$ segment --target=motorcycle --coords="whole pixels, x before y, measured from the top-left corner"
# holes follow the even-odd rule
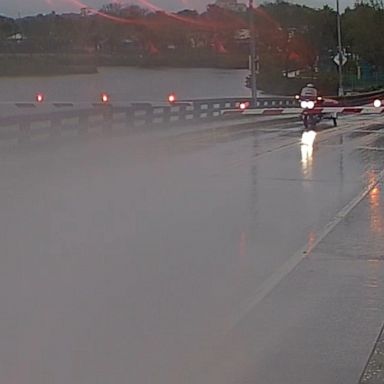
[[[333,122],[333,126],[336,127],[337,125],[337,115],[334,113],[324,113],[320,110],[324,105],[324,99],[320,96],[313,98],[301,98],[298,96],[295,97],[299,100],[300,106],[302,109],[301,118],[303,122],[304,128],[305,131],[314,130],[317,124],[321,122],[324,119],[331,119]]]

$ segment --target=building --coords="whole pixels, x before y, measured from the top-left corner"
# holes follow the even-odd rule
[[[89,16],[92,13],[90,8],[84,7],[82,9],[81,7],[80,14],[83,17]]]
[[[247,8],[247,6],[246,5],[242,3],[238,3],[237,0],[216,0],[215,5],[221,8],[237,12],[245,12]]]

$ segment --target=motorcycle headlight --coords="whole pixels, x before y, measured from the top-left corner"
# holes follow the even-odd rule
[[[308,101],[307,104],[307,108],[309,109],[313,109],[315,105],[316,104],[312,101]]]
[[[300,102],[300,104],[301,108],[306,109],[307,107],[307,101],[304,100]]]

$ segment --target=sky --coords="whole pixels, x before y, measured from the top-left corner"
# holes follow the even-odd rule
[[[57,13],[72,12],[78,12],[83,6],[98,9],[104,4],[117,1],[107,0],[0,0],[0,15],[11,17],[15,18],[19,16],[23,17],[40,13],[45,14],[54,11]],[[179,11],[185,9],[194,9],[200,12],[204,11],[207,4],[216,2],[213,0],[133,0],[131,1],[127,0],[122,3],[137,4],[143,6],[146,4],[152,4],[156,7],[168,11]],[[290,2],[309,6],[315,8],[321,8],[325,3],[335,8],[336,0],[309,0],[305,1],[299,0],[291,1]],[[348,6],[353,6],[355,0],[339,0],[341,10]],[[254,0],[255,5],[262,3],[263,1]],[[239,0],[239,2],[248,2],[245,0]]]

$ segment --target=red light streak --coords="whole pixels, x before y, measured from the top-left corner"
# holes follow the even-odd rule
[[[166,16],[170,18],[174,19],[183,23],[194,25],[208,30],[223,29],[228,29],[235,26],[239,27],[246,27],[246,23],[242,19],[238,17],[232,17],[233,24],[226,22],[219,22],[215,20],[210,19],[204,20],[197,20],[172,13],[166,11],[147,0],[137,0],[144,6],[152,11],[157,12],[161,12]],[[157,24],[163,24],[155,21],[141,20],[136,19],[134,20],[116,16],[100,11],[80,1],[76,0],[68,0],[76,6],[80,8],[87,8],[93,14],[95,14],[115,22],[125,24],[135,24],[147,26],[152,27]]]

